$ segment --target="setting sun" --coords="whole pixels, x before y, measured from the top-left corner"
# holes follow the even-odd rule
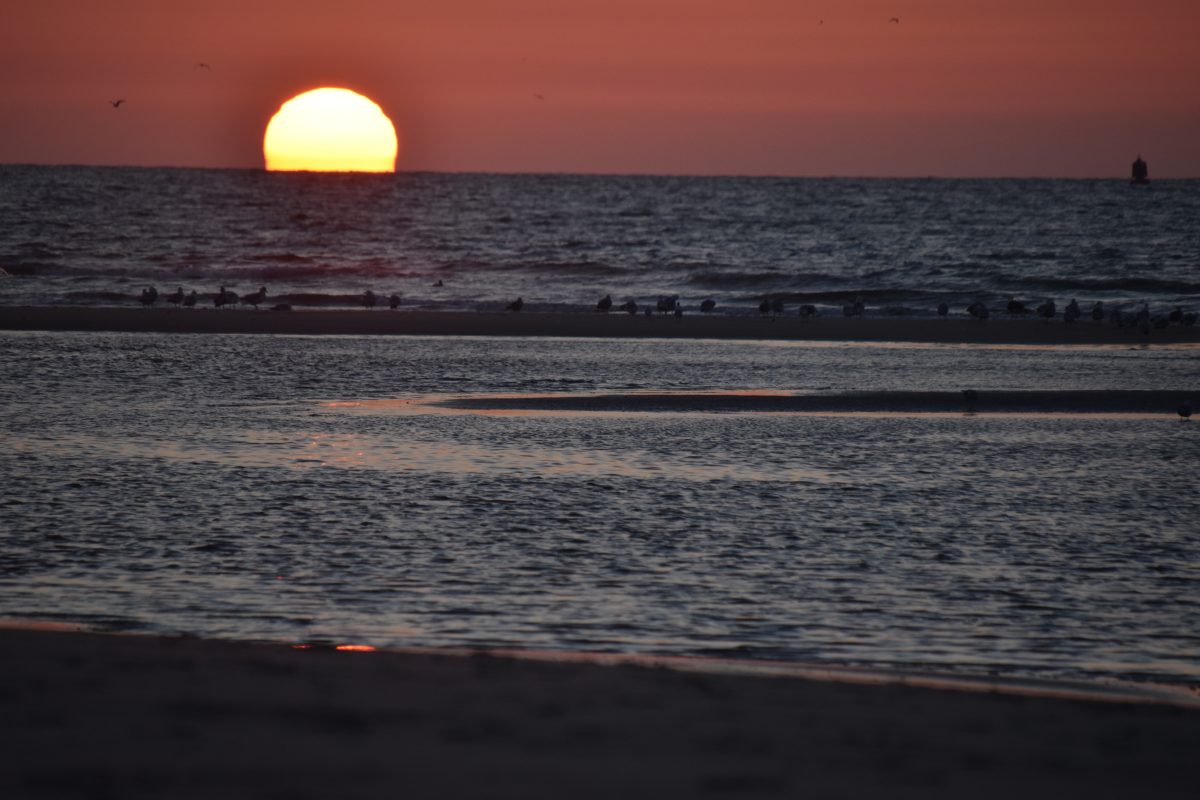
[[[297,95],[285,102],[273,116],[265,131],[263,147],[267,171],[285,171],[394,172],[399,143],[393,124],[378,105],[360,94],[342,88],[320,88]]]

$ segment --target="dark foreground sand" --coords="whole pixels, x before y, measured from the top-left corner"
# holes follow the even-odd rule
[[[358,797],[489,798],[763,797],[1062,798],[1196,797],[1200,781],[1200,709],[1185,697],[1174,702],[1153,696],[1071,699],[1010,691],[963,691],[849,680],[711,674],[641,666],[546,662],[482,655],[300,651],[277,645],[17,630],[0,630],[0,797],[173,798],[351,798]]]
[[[682,317],[587,313],[516,313],[335,310],[285,312],[211,309],[63,307],[0,307],[0,330],[39,330],[196,333],[252,333],[285,334],[523,336],[752,339],[812,341],[873,341],[1017,344],[1155,344],[1200,342],[1200,327],[1174,326],[1146,334],[1090,321],[1071,324],[1025,319],[980,321],[961,319],[867,318],[855,319],[824,317],[804,321],[796,317],[765,318],[691,314]]]
[[[1064,390],[1052,391],[982,390],[968,396],[962,392],[892,391],[824,393],[724,392],[695,393],[687,392],[663,393],[474,396],[435,400],[431,405],[444,408],[479,411],[623,412],[838,413],[899,413],[1142,414],[1175,417],[1178,409],[1200,397],[1200,391],[1138,390]]]

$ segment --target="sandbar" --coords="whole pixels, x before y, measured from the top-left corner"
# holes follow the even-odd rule
[[[965,394],[960,391],[892,391],[800,393],[769,392],[647,392],[608,394],[602,393],[499,395],[481,395],[435,399],[430,405],[446,408],[480,411],[635,412],[794,413],[902,413],[1117,414],[1176,414],[1176,410],[1200,396],[1200,391],[1140,390],[986,390]]]
[[[1090,320],[1067,324],[1060,320],[1004,319],[987,320],[907,318],[777,317],[689,314],[681,317],[591,313],[572,313],[388,310],[310,310],[283,312],[243,309],[211,309],[0,306],[0,330],[84,331],[312,335],[407,335],[696,339],[1076,345],[1131,345],[1200,343],[1200,328],[1176,325],[1144,333]]]
[[[286,645],[45,630],[1,630],[0,643],[0,795],[9,798],[417,797],[472,798],[756,797],[1043,798],[1194,797],[1200,778],[1200,705],[1193,696],[1126,693],[1027,692],[1000,684],[971,689],[893,680],[853,680],[830,676],[759,675],[585,659],[530,659],[502,653],[336,651],[332,647],[298,650]]]

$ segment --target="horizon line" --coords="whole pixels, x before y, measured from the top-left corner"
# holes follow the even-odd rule
[[[682,172],[619,172],[552,170],[509,170],[397,169],[391,172],[329,171],[297,170],[270,170],[260,167],[123,164],[94,164],[82,162],[14,162],[0,161],[0,167],[80,167],[100,169],[192,170],[254,172],[277,174],[305,174],[362,175],[376,177],[392,175],[475,175],[520,176],[687,178],[850,180],[1065,180],[1089,181],[1106,180],[1129,180],[1129,175],[1119,174],[1084,176],[1042,175],[943,175],[935,174],[875,175],[862,173],[828,174],[749,173],[733,172],[690,173]],[[1200,175],[1186,176],[1152,177],[1151,182],[1200,180]]]

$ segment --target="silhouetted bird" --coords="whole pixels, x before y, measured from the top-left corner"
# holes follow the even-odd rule
[[[440,279],[435,282],[435,283],[431,285],[436,288],[443,287],[444,285],[444,281]]]
[[[657,311],[664,313],[670,313],[674,311],[678,302],[678,295],[674,296],[664,296],[659,298],[656,305]]]
[[[1064,321],[1069,324],[1074,322],[1081,317],[1081,310],[1076,300],[1072,299],[1065,309],[1064,312]]]
[[[211,66],[204,62],[197,62],[194,68],[211,70]]]
[[[625,311],[629,314],[636,314],[638,307],[636,301],[629,300],[623,304],[620,308],[621,310]]]
[[[702,301],[700,305],[700,310],[705,313],[711,312],[715,309],[716,305],[715,300],[710,298]]]
[[[521,311],[524,305],[523,298],[519,297],[516,300],[507,305],[507,310],[515,312]]]
[[[1049,300],[1037,306],[1037,311],[1038,315],[1047,320],[1054,318],[1056,314],[1056,305],[1053,300]]]
[[[760,314],[766,315],[766,314],[770,313],[771,307],[771,303],[769,298],[764,297],[760,303],[758,307]]]
[[[817,308],[811,304],[804,304],[799,307],[799,315],[802,319],[806,319],[817,314]]]
[[[184,301],[184,293],[182,287],[178,287],[177,291],[166,296],[164,300],[178,307]]]
[[[771,303],[771,309],[774,314],[784,314],[784,303],[781,298],[775,297]]]
[[[1183,311],[1181,306],[1176,306],[1169,314],[1169,322],[1178,323],[1182,321]]]
[[[1178,415],[1185,421],[1189,419],[1192,413],[1192,408],[1189,402],[1184,402],[1177,410]]]
[[[1093,306],[1091,312],[1091,317],[1093,321],[1102,321],[1104,317],[1104,305],[1102,301],[1097,301]]]
[[[937,309],[937,313],[939,317],[946,317],[949,311],[949,307],[947,303],[943,302],[938,305]]]
[[[244,304],[252,305],[257,310],[259,304],[265,301],[267,293],[265,287],[260,286],[259,290],[243,297],[241,301]]]
[[[227,288],[222,285],[219,292],[214,298],[214,306],[220,308],[226,305],[236,304],[238,301],[238,295],[235,293],[226,289]]]
[[[612,308],[613,303],[611,295],[607,295],[597,302],[596,311],[607,312]]]
[[[142,291],[140,298],[140,302],[145,306],[149,306],[156,302],[158,297],[158,293],[155,287],[151,286]]]
[[[893,17],[889,19],[889,23],[895,24],[899,24],[901,20],[897,17]]]
[[[389,298],[389,308],[393,310],[397,309],[400,304],[401,299],[398,294],[393,293]]]
[[[188,296],[184,298],[183,303],[184,307],[193,308],[197,302],[198,296],[195,290],[192,290]]]
[[[377,302],[376,295],[370,290],[366,290],[363,294],[361,300],[362,305],[367,309],[374,308]]]
[[[117,99],[119,100],[110,101],[111,106],[115,109],[119,109],[118,108],[127,101],[124,99]]]
[[[1011,315],[1023,315],[1028,313],[1028,309],[1023,302],[1015,299],[1010,299],[1006,306],[1007,313]]]
[[[990,314],[988,307],[983,303],[979,301],[975,301],[966,308],[969,315],[976,319],[985,320],[989,318]]]

